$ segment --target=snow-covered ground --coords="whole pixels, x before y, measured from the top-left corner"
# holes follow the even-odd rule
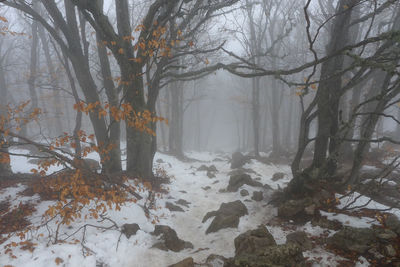
[[[146,267],[168,266],[188,257],[193,257],[196,263],[204,263],[208,255],[216,254],[228,257],[234,256],[234,238],[245,231],[256,228],[261,224],[265,224],[276,215],[276,209],[266,203],[273,190],[264,189],[264,200],[260,202],[249,201],[253,191],[258,191],[262,189],[245,185],[241,188],[249,190],[250,196],[242,197],[239,192],[219,192],[227,187],[229,179],[230,164],[223,155],[208,153],[191,152],[186,154],[197,161],[183,162],[171,156],[160,153],[155,154],[155,168],[161,167],[172,177],[171,184],[166,185],[170,192],[157,199],[156,204],[157,208],[152,211],[152,216],[149,220],[140,206],[144,204],[145,199],[123,206],[121,211],[108,211],[107,216],[113,220],[119,227],[126,223],[137,223],[141,229],[133,236],[128,239],[118,231],[110,229],[106,231],[91,227],[86,227],[85,240],[86,252],[90,251],[88,255],[84,255],[81,244],[77,240],[82,240],[83,230],[78,231],[64,243],[53,244],[49,243],[47,238],[50,233],[54,235],[55,224],[49,223],[50,228],[44,227],[28,235],[37,246],[33,252],[26,251],[16,248],[12,251],[16,258],[12,258],[7,254],[0,252],[0,265],[25,266],[56,266],[56,258],[63,259],[59,266],[68,266],[91,267],[100,266],[121,267],[126,266],[137,267],[141,266]],[[231,228],[221,230],[215,233],[204,234],[212,219],[202,224],[202,219],[207,212],[217,210],[223,202],[230,202],[240,199],[247,207],[249,214],[241,218],[238,229]],[[291,177],[289,165],[267,165],[254,160],[244,166],[255,171],[251,176],[275,189],[286,186]],[[171,251],[167,252],[151,247],[157,242],[157,238],[150,234],[155,228],[151,220],[156,217],[160,218],[158,224],[167,225],[176,230],[179,238],[192,243],[194,247],[177,253]],[[0,192],[0,202],[7,199],[16,207],[20,202],[32,201],[37,202],[37,211],[29,218],[34,225],[39,225],[42,220],[41,214],[54,202],[48,201],[40,201],[40,196],[22,197],[17,194],[26,188],[23,184]],[[61,226],[59,239],[64,239],[86,223],[107,227],[113,224],[109,221],[100,222],[93,219],[84,220],[78,220],[69,226]],[[335,266],[335,260],[342,259],[320,248],[316,248],[303,254],[310,258],[321,257],[319,266]],[[28,172],[36,166],[28,163],[24,157],[12,157],[12,167],[14,172]],[[182,207],[186,212],[172,212],[165,208],[166,201],[173,202],[183,199],[191,203],[188,207]],[[278,226],[267,226],[279,245],[284,243],[289,230],[285,230]],[[313,226],[309,223],[297,229],[303,230],[310,235],[318,236],[326,230]],[[204,164],[208,166],[215,165],[218,170],[215,178],[208,178],[205,171],[197,171],[197,168]],[[286,174],[284,178],[276,182],[270,180],[275,172],[282,172]],[[353,226],[365,226],[367,219],[360,218]],[[13,235],[4,245],[11,242],[20,242],[19,238]],[[324,214],[339,220],[350,220],[330,214]],[[224,161],[213,161],[216,157]],[[55,168],[49,171],[59,170]]]

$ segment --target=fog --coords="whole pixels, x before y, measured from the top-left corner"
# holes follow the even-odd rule
[[[400,115],[400,1],[385,0],[27,0],[2,0],[0,4],[0,206],[8,211],[0,214],[0,220],[8,221],[0,232],[0,245],[5,234],[17,233],[9,227],[20,194],[27,198],[19,224],[27,233],[33,214],[47,219],[37,229],[50,225],[57,230],[48,234],[49,243],[60,244],[59,230],[65,229],[66,240],[76,234],[66,233],[72,229],[83,232],[81,243],[86,266],[133,266],[120,250],[115,262],[104,260],[102,249],[90,263],[86,256],[92,252],[85,244],[86,229],[93,226],[82,219],[82,214],[113,225],[97,229],[118,231],[116,251],[122,234],[126,235],[121,247],[129,246],[129,234],[124,233],[128,226],[122,226],[120,208],[129,213],[129,204],[144,230],[135,242],[145,244],[143,248],[135,248],[135,257],[142,252],[148,255],[145,266],[167,266],[190,254],[156,254],[153,247],[179,252],[196,247],[194,261],[202,266],[221,266],[209,262],[221,260],[224,266],[263,266],[242,257],[246,253],[269,262],[265,266],[294,266],[298,258],[315,257],[306,264],[318,262],[319,252],[294,248],[295,261],[285,253],[275,265],[262,255],[242,247],[234,237],[240,235],[251,243],[254,227],[269,225],[262,231],[276,247],[291,246],[288,229],[306,231],[327,261],[331,252],[337,259],[356,253],[353,263],[364,257],[368,263],[384,266],[399,263],[398,228],[390,228],[394,235],[377,247],[379,253],[370,250],[340,253],[325,244],[316,244],[318,230],[307,222],[334,217],[333,211],[345,216],[359,216],[351,213],[372,203],[385,206],[381,209],[374,207],[363,213],[385,228],[390,227],[382,221],[394,214],[399,217]],[[177,241],[180,247],[176,251],[154,242],[150,234],[157,235],[158,230],[166,236],[174,232],[164,225],[181,227],[185,238],[194,239],[192,224],[205,233],[194,244]],[[238,211],[228,228],[236,229],[217,236],[215,240],[208,236],[219,222],[204,225],[211,215],[226,212],[231,206]],[[217,240],[213,246],[221,255],[209,261],[205,246]],[[300,202],[299,213],[286,215],[286,205]],[[185,212],[181,206],[188,208],[188,222],[180,223],[186,216],[168,217],[173,212]],[[187,193],[191,197],[174,204],[165,200],[179,198]],[[356,227],[370,224],[349,219]],[[81,219],[85,226],[66,226]],[[200,223],[209,206],[218,210],[207,214]],[[34,197],[39,199],[36,208],[30,206]],[[186,201],[191,199],[199,205],[189,206]],[[55,205],[42,206],[44,199]],[[296,226],[284,228],[282,221]],[[100,249],[92,239],[93,250]],[[341,204],[340,199],[346,199],[350,204]],[[115,214],[107,216],[107,209]]]

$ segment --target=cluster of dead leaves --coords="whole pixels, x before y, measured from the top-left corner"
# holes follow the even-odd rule
[[[27,218],[29,216],[37,209],[31,204],[25,204],[21,203],[16,207],[12,209],[8,202],[2,202],[0,205],[0,235],[11,233],[23,230],[29,225],[31,224]]]

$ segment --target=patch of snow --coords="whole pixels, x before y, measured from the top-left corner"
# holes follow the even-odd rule
[[[329,213],[331,212],[320,211],[320,212],[322,216],[326,216],[329,220],[336,220],[340,222],[345,226],[348,226],[360,228],[368,228],[372,226],[373,225],[377,225],[381,224],[375,219],[367,217],[363,217],[359,218],[351,216],[345,214]]]

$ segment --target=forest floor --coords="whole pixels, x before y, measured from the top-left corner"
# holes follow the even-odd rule
[[[12,245],[22,241],[14,232],[27,225],[40,225],[43,221],[43,213],[54,201],[42,200],[39,195],[25,195],[27,187],[26,178],[12,182],[2,182],[0,190],[0,244],[0,266],[103,266],[118,267],[122,266],[165,267],[192,256],[196,266],[222,266],[223,262],[217,258],[206,260],[212,253],[227,258],[235,256],[234,240],[238,235],[264,224],[278,244],[285,244],[287,234],[303,230],[312,243],[312,248],[302,252],[309,266],[369,266],[368,260],[360,256],[350,259],[340,256],[318,240],[334,235],[337,231],[314,226],[309,222],[302,224],[280,221],[277,217],[277,209],[268,203],[274,190],[285,187],[291,178],[289,165],[267,164],[252,160],[243,167],[251,171],[251,178],[265,186],[260,187],[244,185],[236,192],[227,192],[231,171],[228,154],[190,152],[186,154],[191,161],[181,161],[169,155],[157,153],[155,159],[155,169],[164,169],[172,182],[163,186],[168,193],[157,194],[154,207],[147,218],[143,208],[149,191],[143,186],[140,193],[144,198],[136,203],[130,203],[122,207],[120,211],[109,210],[102,219],[78,219],[70,225],[63,225],[58,230],[59,234],[58,239],[63,241],[55,244],[49,241],[49,236],[54,237],[56,229],[55,222],[50,222],[34,231],[30,231],[23,241],[28,241],[21,247]],[[212,220],[206,220],[203,224],[203,218],[208,212],[218,210],[221,204],[237,201],[239,199],[247,208],[248,214],[241,217],[237,227],[227,228],[206,234]],[[332,211],[320,211],[322,215],[341,224],[356,227],[368,227],[379,226],[381,222],[376,216],[355,209],[350,212],[340,213],[336,210]],[[175,230],[179,239],[189,242],[193,245],[177,252],[161,250],[153,246],[160,242],[160,238],[152,234],[156,225],[166,225]],[[354,201],[351,205],[367,204],[363,209],[368,208],[372,210],[389,208],[364,196],[355,199],[357,193],[350,196],[341,198],[337,205],[338,209]],[[14,173],[27,173],[36,166],[29,163],[23,157],[12,157],[12,166]],[[136,224],[141,228],[129,238],[120,232],[124,224]],[[215,165],[214,178],[205,170],[198,170],[203,164],[207,167]],[[262,192],[262,200],[252,197],[255,192]],[[390,212],[400,217],[400,210],[393,208]],[[272,179],[275,173],[283,173],[281,179]],[[82,210],[83,214],[89,214],[89,210]],[[250,194],[245,196],[243,189]],[[56,170],[50,168],[49,173]]]

